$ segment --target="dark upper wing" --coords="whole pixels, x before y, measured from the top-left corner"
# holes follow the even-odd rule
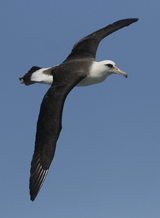
[[[53,73],[54,77],[54,82],[45,95],[41,105],[40,112],[37,124],[37,129],[34,154],[31,162],[30,181],[30,192],[31,200],[33,201],[37,195],[43,183],[55,153],[56,143],[60,133],[61,129],[61,125],[63,106],[67,95],[76,84],[86,76],[86,74],[80,73],[70,73],[57,72]]]
[[[134,19],[126,19],[120,20],[101,29],[96,31],[85,37],[76,43],[73,48],[70,54],[67,58],[66,60],[76,58],[81,57],[81,55],[84,57],[88,57],[95,58],[97,49],[99,44],[102,39],[114,32],[137,21],[139,20],[136,18],[132,18]]]

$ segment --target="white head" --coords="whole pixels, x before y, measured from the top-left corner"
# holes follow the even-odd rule
[[[101,70],[101,71],[104,75],[108,76],[112,74],[118,74],[126,77],[127,79],[128,75],[127,74],[119,69],[113,61],[109,60],[105,60],[100,62],[99,62]]]

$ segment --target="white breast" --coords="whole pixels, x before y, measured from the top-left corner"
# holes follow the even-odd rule
[[[108,76],[106,72],[106,68],[103,62],[104,61],[99,62],[95,62],[97,61],[93,62],[90,68],[88,76],[78,83],[77,86],[87,86],[92,85],[94,84],[103,82],[106,78]]]

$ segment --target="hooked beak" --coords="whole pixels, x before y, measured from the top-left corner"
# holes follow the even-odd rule
[[[113,72],[117,74],[121,75],[127,78],[129,76],[124,72],[122,71],[116,66],[113,67]]]

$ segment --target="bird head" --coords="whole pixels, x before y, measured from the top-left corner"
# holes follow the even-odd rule
[[[103,69],[105,73],[106,75],[107,73],[107,77],[108,76],[112,74],[118,74],[123,76],[127,78],[128,76],[126,73],[119,69],[113,61],[109,60],[104,60],[106,61],[102,61],[101,63],[103,67]]]

